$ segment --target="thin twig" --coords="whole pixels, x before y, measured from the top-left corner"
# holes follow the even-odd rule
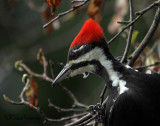
[[[44,72],[44,76],[47,76],[47,72],[48,62],[46,60],[45,56],[42,57],[43,61],[43,66]]]
[[[132,21],[127,25],[121,29],[121,31],[116,34],[112,39],[108,41],[108,44],[111,44],[120,34],[132,25],[142,16],[140,15],[138,16]]]
[[[90,113],[86,115],[76,121],[69,124],[64,125],[66,126],[74,126],[84,122],[89,119],[93,117],[94,116]]]
[[[84,2],[84,0],[72,0],[71,3],[82,2]]]
[[[105,93],[107,88],[107,84],[106,83],[100,95],[100,104],[104,103],[103,102]]]
[[[79,112],[86,111],[86,109],[76,108],[67,108],[67,109],[59,107],[60,106],[57,106],[50,101],[50,99],[48,99],[49,104],[47,105],[54,108],[59,112]]]
[[[69,90],[65,87],[60,84],[58,84],[59,88],[60,86],[61,88],[62,89],[69,94],[69,96],[73,99],[74,103],[75,106],[84,107],[82,108],[87,108],[87,105],[80,103],[70,90]]]
[[[73,126],[81,124],[84,122],[86,122],[88,120],[92,121],[89,119],[92,119],[92,117],[96,118],[98,114],[97,113],[93,115],[93,113],[89,113],[85,116],[84,116],[78,120],[69,124],[65,125],[66,126]],[[105,107],[108,100],[108,97],[103,101],[102,106]],[[88,121],[88,123],[89,123],[89,122]]]
[[[155,2],[147,7],[148,8],[142,9],[145,11],[139,11],[135,13],[139,13],[137,17],[127,25],[126,26],[122,28],[122,30],[115,35],[112,39],[108,41],[108,44],[111,44],[121,33],[132,25],[144,14],[150,10],[154,7],[155,7],[160,4],[160,1],[156,1],[156,5]],[[152,6],[152,7],[149,6],[153,5]]]
[[[16,102],[10,99],[4,94],[3,93],[3,97],[5,100],[6,101],[12,104],[17,105],[23,105],[23,103],[21,102]]]
[[[53,82],[53,79],[47,76],[44,75],[46,74],[38,74],[30,70],[30,68],[29,68],[23,63],[22,63],[19,65],[23,68],[24,68],[25,71],[32,76],[40,78],[45,80],[49,82]]]
[[[46,121],[55,122],[59,122],[68,120],[79,117],[84,116],[88,113],[87,112],[83,112],[85,113],[76,114],[72,116],[63,117],[59,119],[49,119]]]
[[[130,26],[129,35],[128,34],[128,39],[125,49],[123,56],[121,60],[122,64],[123,63],[126,61],[130,47],[131,43],[132,36],[134,28],[134,24]],[[130,12],[130,21],[133,21],[134,17],[134,13],[133,2],[132,0],[129,0]]]
[[[130,23],[130,21],[118,21],[117,23],[121,24],[126,25]]]
[[[52,60],[49,60],[50,67],[50,71],[51,71],[52,78],[55,78],[54,69],[54,64]]]
[[[160,8],[158,8],[156,12],[155,17],[149,30],[144,38],[138,47],[133,53],[131,57],[131,59],[128,64],[131,66],[133,66],[134,63],[138,57],[144,49],[148,43],[149,43],[157,28],[159,24],[160,20]]]
[[[27,80],[26,84],[21,93],[20,96],[19,96],[22,102],[25,101],[23,96],[27,89],[30,83],[30,79],[27,79]]]
[[[60,13],[53,19],[44,25],[43,24],[43,28],[45,28],[56,20],[65,15],[79,8],[88,2],[90,0],[83,0],[83,2],[79,4],[74,6],[69,10],[62,13]]]
[[[145,13],[149,10],[157,6],[160,6],[160,0],[159,0],[155,2],[150,5],[146,8],[138,12],[136,12],[136,15],[141,15]]]
[[[93,115],[90,119],[89,119],[79,124],[76,125],[78,126],[85,126],[86,125],[96,118],[98,114]]]
[[[160,65],[160,61],[155,62],[154,64],[152,64],[145,66],[134,67],[134,69],[140,70],[147,69],[149,67]]]

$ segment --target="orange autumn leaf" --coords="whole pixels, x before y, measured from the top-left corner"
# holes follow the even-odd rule
[[[42,49],[39,49],[37,56],[37,60],[39,60],[40,65],[43,65],[43,61],[44,55]]]
[[[29,84],[25,93],[27,99],[29,103],[35,106],[37,106],[38,102],[38,88],[37,83],[32,79],[34,78],[32,78]]]
[[[92,0],[90,3],[89,7],[88,8],[88,13],[89,17],[90,17],[95,20],[95,21],[99,23],[102,19],[102,15],[101,15],[103,7],[103,3],[102,0]]]
[[[44,23],[48,22],[55,17],[53,16],[55,15],[51,15],[49,6],[44,6],[43,10],[42,11],[42,18]],[[53,25],[52,24],[50,25],[46,28],[44,29],[46,34],[49,34],[53,29]]]
[[[62,0],[45,0],[48,4],[50,6],[52,14],[54,11],[55,13],[55,9],[60,5],[61,1]]]
[[[142,66],[142,61],[141,57],[138,57],[135,62],[134,61],[133,67],[137,67]]]
[[[50,6],[46,6],[46,3],[44,6],[42,10],[42,18],[44,23],[46,23],[53,19],[55,16],[55,10],[60,4],[61,0],[45,0],[48,4]],[[56,20],[56,21],[49,25],[48,26],[48,27],[44,29],[46,34],[48,35],[53,29],[59,29],[60,25],[58,20]]]

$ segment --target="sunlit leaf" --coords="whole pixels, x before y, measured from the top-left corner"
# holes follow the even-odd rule
[[[135,42],[136,39],[139,33],[139,31],[135,30],[134,30],[132,35],[132,39],[131,42]]]

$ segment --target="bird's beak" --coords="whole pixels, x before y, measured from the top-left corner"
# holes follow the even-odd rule
[[[57,76],[52,83],[52,86],[55,86],[57,83],[61,82],[61,81],[69,76],[71,72],[71,66],[73,65],[66,65],[62,70]]]

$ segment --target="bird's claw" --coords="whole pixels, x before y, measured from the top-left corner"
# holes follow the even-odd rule
[[[99,103],[95,104],[97,105],[91,105],[89,106],[89,110],[91,114],[95,114],[97,111],[98,115],[96,121],[99,123],[103,122],[105,116],[104,107]]]

